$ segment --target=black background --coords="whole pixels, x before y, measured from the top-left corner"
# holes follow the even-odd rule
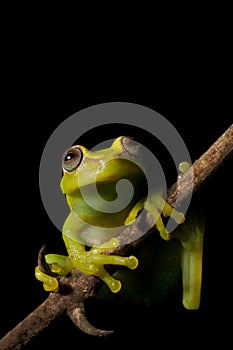
[[[39,193],[38,174],[41,154],[50,135],[59,124],[71,115],[82,109],[96,104],[115,101],[137,103],[153,109],[169,120],[180,134],[187,146],[193,161],[199,157],[232,123],[232,68],[230,64],[228,43],[211,41],[208,46],[194,42],[188,44],[185,38],[177,48],[177,41],[171,41],[171,50],[170,55],[162,57],[156,53],[144,51],[143,60],[136,60],[137,52],[133,52],[128,56],[121,54],[117,58],[113,47],[110,56],[99,57],[97,47],[89,57],[83,57],[83,49],[67,50],[64,61],[60,58],[61,48],[54,49],[48,44],[29,42],[25,49],[21,47],[23,59],[18,58],[12,61],[10,82],[6,88],[9,93],[7,101],[8,106],[2,134],[7,136],[2,142],[2,189],[6,193],[2,197],[1,271],[1,319],[0,336],[2,336],[35,309],[48,296],[34,276],[34,269],[37,263],[37,253],[45,242],[52,251],[65,253],[61,235],[50,221],[43,207]],[[52,341],[54,349],[69,348],[94,345],[103,349],[125,345],[134,346],[143,341],[144,347],[162,342],[163,346],[201,345],[205,339],[213,345],[217,340],[226,343],[229,339],[228,327],[231,320],[232,298],[232,201],[232,159],[228,159],[197,191],[204,205],[206,214],[206,228],[204,246],[203,284],[201,305],[199,310],[193,312],[184,310],[180,302],[180,295],[173,296],[165,302],[150,308],[120,310],[105,308],[87,303],[87,311],[90,319],[96,326],[115,330],[114,334],[104,339],[99,339],[86,335],[79,331],[64,314],[29,343],[24,349],[45,348]],[[220,59],[215,54],[217,49],[221,52]]]

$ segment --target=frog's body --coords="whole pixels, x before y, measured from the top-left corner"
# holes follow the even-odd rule
[[[121,166],[127,166],[133,168],[133,175],[124,174],[124,180],[128,180],[133,185],[134,191],[132,199],[130,201],[125,207],[118,211],[114,212],[105,212],[106,201],[113,202],[117,197],[116,191],[117,185],[122,178],[122,174],[120,172],[114,179],[110,179],[107,181],[99,181],[97,176],[97,185],[96,185],[98,193],[104,201],[99,203],[99,198],[93,198],[93,188],[88,184],[83,187],[81,192],[79,188],[67,196],[67,200],[70,205],[71,212],[63,227],[63,236],[75,236],[75,240],[79,241],[80,240],[86,245],[91,246],[103,243],[111,236],[115,237],[118,232],[122,231],[122,227],[125,226],[125,222],[130,213],[139,201],[146,196],[147,186],[145,176],[131,161],[122,158],[121,162]],[[98,204],[98,210],[89,205],[90,201],[94,207]],[[110,165],[114,166],[113,162],[109,161]],[[83,190],[85,194],[85,201],[83,198]],[[138,174],[135,176],[136,169]],[[93,242],[89,241],[92,237]],[[95,233],[98,229],[98,235]]]
[[[61,275],[65,275],[75,268],[87,274],[95,275],[102,279],[113,293],[119,292],[121,288],[121,282],[106,271],[104,265],[109,264],[125,266],[134,270],[138,265],[138,260],[135,256],[126,257],[102,254],[108,249],[114,249],[119,245],[118,234],[128,225],[135,221],[139,212],[144,209],[150,213],[154,219],[156,227],[165,241],[170,240],[171,236],[165,228],[161,216],[161,212],[166,216],[170,216],[178,223],[183,223],[184,215],[174,210],[158,193],[148,196],[146,176],[140,165],[138,145],[128,137],[118,137],[109,148],[93,152],[89,151],[82,146],[73,146],[63,154],[63,177],[61,181],[61,188],[66,198],[71,211],[64,224],[62,233],[69,257],[52,254],[45,255],[46,262],[51,267],[51,271]],[[185,271],[186,279],[184,291],[184,300],[189,300],[183,304],[188,308],[197,308],[199,304],[201,280],[197,280],[194,275],[197,268],[200,276],[202,244],[195,241],[201,242],[195,233],[190,242],[183,234],[176,236],[181,242],[180,246],[186,265]],[[58,291],[58,280],[44,273],[37,267],[35,276],[44,283],[44,288],[49,291]],[[122,180],[130,182],[133,187],[133,193],[129,201],[124,202],[127,198],[127,190],[121,192],[121,196],[117,194],[117,186]],[[119,197],[123,197],[123,202],[119,201]],[[86,250],[86,246],[92,247]]]

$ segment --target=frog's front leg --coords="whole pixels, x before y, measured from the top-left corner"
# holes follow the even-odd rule
[[[144,206],[147,211],[151,214],[155,221],[155,224],[160,234],[163,239],[168,240],[171,238],[171,234],[165,228],[161,215],[162,212],[165,216],[170,216],[176,223],[180,224],[184,222],[185,218],[184,214],[175,210],[169,203],[164,200],[162,196],[158,195],[153,195],[145,201],[145,205]]]
[[[54,273],[58,274],[60,276],[64,276],[68,274],[74,267],[69,258],[69,257],[61,255],[55,254],[48,254],[44,256],[45,260],[45,261],[49,267],[51,272]],[[37,266],[35,270],[35,275],[38,280],[42,282],[43,282],[43,286],[46,291],[50,291],[57,292],[59,289],[59,284],[57,278],[50,275],[42,271],[41,270],[39,266]]]
[[[108,286],[112,292],[117,293],[121,288],[121,282],[115,279],[105,270],[104,265],[110,264],[111,265],[119,265],[127,267],[131,269],[135,269],[138,264],[137,258],[133,256],[125,257],[114,255],[108,255],[102,254],[107,250],[116,248],[118,245],[118,240],[114,238],[107,242],[100,245],[96,247],[92,247],[88,252],[83,245],[71,239],[64,235],[63,238],[65,242],[68,253],[71,259],[74,266],[79,270],[84,273],[97,276],[105,282]]]

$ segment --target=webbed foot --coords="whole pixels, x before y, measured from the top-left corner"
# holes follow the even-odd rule
[[[65,242],[73,263],[76,268],[82,272],[90,275],[94,275],[98,277],[105,282],[113,293],[117,293],[121,288],[121,282],[112,277],[106,270],[104,265],[119,265],[124,266],[131,269],[135,269],[138,265],[138,261],[136,257],[133,256],[125,257],[114,255],[107,255],[103,253],[108,250],[117,248],[119,244],[118,239],[114,238],[107,242],[95,247],[93,247],[88,251],[84,250],[80,253],[80,244],[66,237]]]
[[[94,247],[86,253],[87,255],[87,260],[90,261],[89,267],[90,273],[95,275],[102,279],[108,286],[113,293],[117,293],[121,288],[121,282],[112,277],[109,273],[105,270],[104,265],[119,265],[124,266],[131,269],[135,269],[138,265],[138,261],[136,257],[133,256],[125,257],[114,255],[108,255],[102,254],[108,249],[116,248],[118,245],[118,241],[115,237],[108,242],[103,244],[98,247]]]
[[[39,254],[38,264],[40,265],[35,268],[35,276],[39,281],[43,282],[43,286],[46,291],[49,291],[58,292],[59,288],[59,283],[56,277],[55,278],[56,275],[63,276],[67,275],[74,267],[72,263],[70,262],[69,257],[61,255],[55,254],[50,254],[44,255]]]

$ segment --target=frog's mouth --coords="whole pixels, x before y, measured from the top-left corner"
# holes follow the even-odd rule
[[[144,172],[140,166],[136,163],[130,160],[123,158],[115,158],[107,160],[94,159],[85,157],[84,161],[82,163],[78,168],[71,172],[65,171],[63,177],[61,181],[61,186],[63,193],[69,193],[78,188],[81,188],[88,185],[100,183],[104,184],[115,181],[116,183],[121,180],[130,180],[134,184],[135,180],[145,178]]]

